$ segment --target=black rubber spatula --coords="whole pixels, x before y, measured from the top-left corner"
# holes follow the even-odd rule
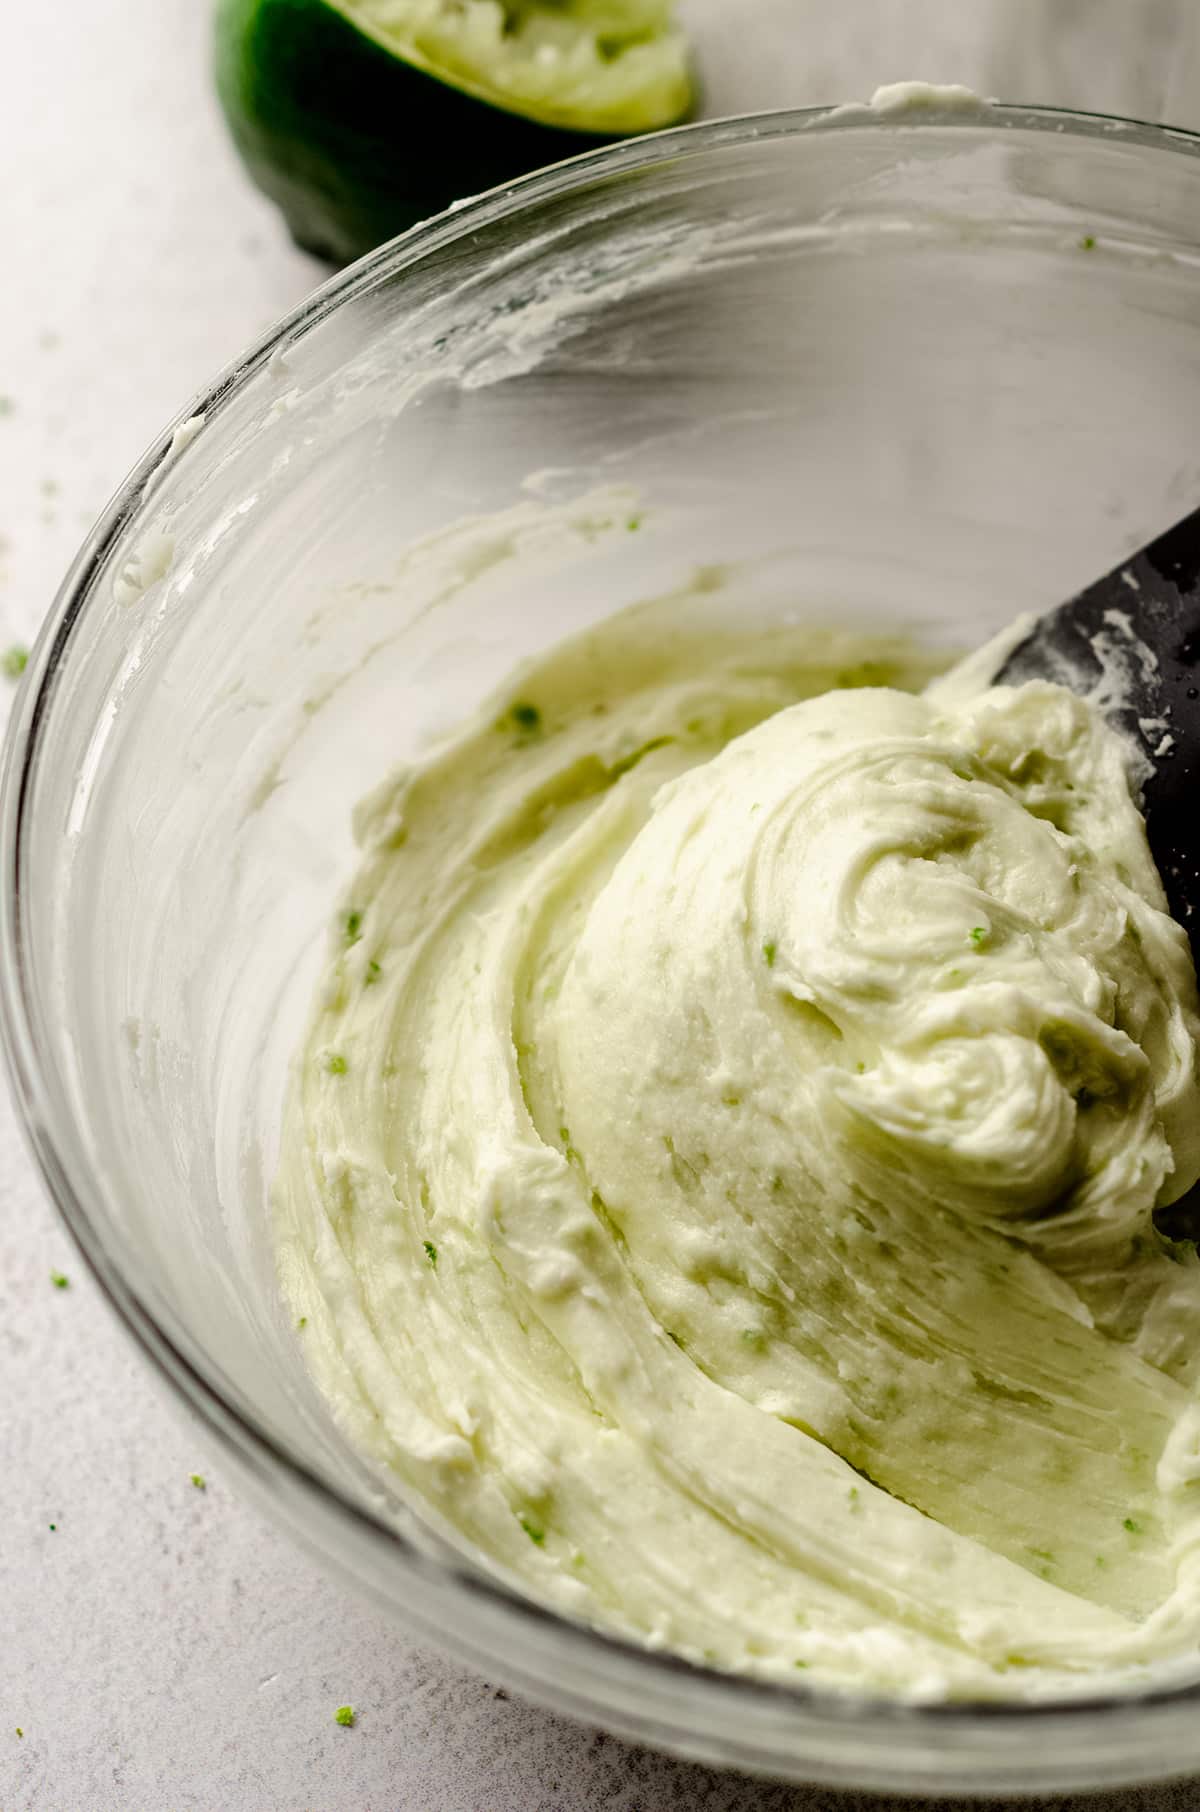
[[[1195,961],[1200,966],[1200,528],[1198,510],[1062,606],[1038,618],[1027,637],[1014,647],[995,676],[997,683],[1018,684],[1034,678],[1053,679],[1078,692],[1093,695],[1107,717],[1129,735],[1142,753],[1142,800],[1150,847],[1162,879],[1172,914],[1188,932]],[[1200,1187],[1199,1183],[1178,1200],[1154,1214],[1162,1233],[1195,1240],[1200,1234]]]
[[[1036,678],[1051,679],[1087,695],[1100,685],[1096,702],[1145,756],[1142,799],[1149,841],[1174,917],[1187,930],[1200,968],[1200,535],[1198,510],[1059,608],[1042,615],[1001,666],[995,681],[1015,685]]]

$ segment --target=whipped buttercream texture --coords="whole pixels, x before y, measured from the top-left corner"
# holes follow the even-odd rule
[[[347,1433],[439,1524],[531,1594],[584,1619],[734,1670],[914,1696],[1037,1697],[1128,1678],[1200,1644],[1200,1268],[1193,1248],[1162,1239],[1152,1217],[1200,1175],[1197,990],[1186,937],[1167,914],[1120,742],[1090,706],[1053,685],[989,688],[976,661],[951,674],[895,638],[800,628],[720,633],[652,609],[627,614],[552,652],[434,754],[389,779],[357,814],[363,862],[334,925],[328,969],[288,1105],[276,1199],[282,1275],[312,1370]]]

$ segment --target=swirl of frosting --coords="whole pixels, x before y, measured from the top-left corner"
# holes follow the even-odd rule
[[[365,848],[288,1114],[278,1192],[284,1279],[307,1324],[306,1352],[345,1426],[476,1553],[558,1606],[723,1665],[790,1677],[795,1665],[897,1691],[1015,1694],[1146,1662],[1200,1636],[1199,1264],[1157,1234],[1152,1216],[1200,1175],[1197,990],[1185,935],[1168,917],[1118,741],[1089,706],[1052,685],[990,690],[951,675],[928,688],[895,648],[858,650],[810,631],[746,647],[623,619],[558,652],[522,678],[522,692],[368,801],[359,820]]]

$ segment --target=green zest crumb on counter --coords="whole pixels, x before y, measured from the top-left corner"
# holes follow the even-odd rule
[[[206,1490],[206,1481],[203,1475],[196,1473],[189,1474],[191,1485],[198,1490],[202,1491]]]
[[[1090,234],[1085,234],[1080,241],[1080,248],[1086,251],[1090,251],[1094,249],[1096,245],[1096,239],[1094,235]]]
[[[545,1530],[524,1515],[519,1515],[518,1520],[522,1529],[535,1545],[541,1546],[545,1540]]]
[[[29,650],[21,644],[12,644],[0,656],[0,668],[6,678],[15,681],[22,676],[28,664]]]
[[[344,1055],[337,1053],[330,1053],[327,1058],[325,1066],[329,1074],[340,1076],[347,1074],[347,1061]]]
[[[762,945],[762,954],[767,967],[773,969],[777,952],[777,943],[773,940],[765,940]]]
[[[356,1713],[351,1705],[342,1705],[337,1708],[334,1715],[335,1723],[343,1727],[352,1727],[356,1720]]]
[[[16,1734],[18,1738],[23,1738],[24,1733],[22,1727],[18,1726],[16,1728]]]
[[[436,1245],[432,1242],[427,1240],[423,1242],[423,1248],[428,1262],[432,1268],[436,1269],[438,1260],[438,1251]]]
[[[369,986],[375,984],[380,978],[382,971],[378,960],[373,959],[368,962],[365,977],[364,985]]]
[[[348,945],[352,945],[357,942],[361,934],[363,915],[360,910],[351,910],[344,916],[343,927],[345,940]]]
[[[987,936],[987,931],[985,927],[977,926],[971,929],[968,935],[970,940],[977,948],[983,944]]]
[[[63,1290],[69,1288],[69,1279],[67,1275],[57,1270],[52,1270],[50,1274],[50,1280],[52,1284],[56,1289]]]
[[[635,532],[641,527],[643,518],[640,514],[633,514],[628,517],[626,523],[626,528],[628,532]]]
[[[50,1532],[56,1532],[57,1528],[56,1523],[50,1523],[48,1526]]]

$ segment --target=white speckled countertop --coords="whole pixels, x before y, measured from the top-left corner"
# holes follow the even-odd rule
[[[410,1641],[339,1590],[230,1493],[200,1430],[184,1427],[120,1332],[45,1200],[0,1092],[0,1812],[266,1812],[274,1808],[396,1812],[802,1812],[890,1803],[763,1786],[663,1759],[527,1707]],[[124,472],[179,404],[325,273],[289,246],[273,212],[245,186],[224,142],[207,84],[207,0],[61,0],[12,10],[0,65],[0,240],[7,266],[0,294],[0,645],[31,639],[78,541]],[[861,97],[894,76],[960,80],[1010,98],[1095,106],[1200,126],[1200,33],[1187,0],[977,0],[954,10],[939,0],[693,0],[686,7],[706,57],[711,112]],[[1143,1812],[1190,1812],[1200,1805],[1200,1783],[1120,1799]],[[348,1700],[360,1713],[355,1729],[337,1728],[332,1711]]]

